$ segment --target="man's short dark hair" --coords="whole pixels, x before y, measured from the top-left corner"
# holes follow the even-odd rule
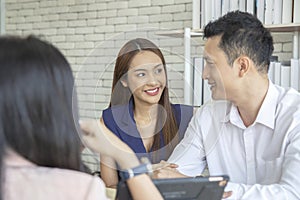
[[[232,66],[235,59],[242,55],[248,56],[255,64],[259,72],[267,73],[269,68],[270,58],[272,54],[274,49],[273,44],[273,39],[270,33],[256,17],[248,13],[239,11],[230,12],[216,20],[208,23],[205,27],[204,32],[204,38],[209,38],[215,36],[221,36],[219,47],[224,51],[227,57],[228,64]]]

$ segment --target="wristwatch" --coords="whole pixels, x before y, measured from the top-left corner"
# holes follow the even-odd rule
[[[120,176],[123,181],[125,181],[136,176],[143,174],[147,174],[151,176],[152,172],[152,165],[147,157],[143,157],[142,156],[141,161],[142,164],[133,168],[128,169],[120,171]]]

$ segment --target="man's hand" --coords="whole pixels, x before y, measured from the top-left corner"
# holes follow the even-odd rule
[[[187,177],[179,172],[176,168],[179,166],[173,163],[169,163],[165,161],[161,161],[160,163],[156,164],[153,165],[153,178],[182,178]]]
[[[153,171],[159,170],[165,168],[165,167],[176,168],[178,167],[178,165],[173,163],[169,163],[163,160],[161,160],[160,163],[154,164],[152,164],[152,167]]]
[[[222,198],[225,199],[231,196],[232,195],[232,191],[226,191],[228,192],[224,192]]]

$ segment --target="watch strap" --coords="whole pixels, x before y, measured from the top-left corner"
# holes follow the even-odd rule
[[[136,176],[143,174],[150,174],[152,171],[152,167],[151,163],[144,163],[140,165],[133,168],[128,169],[124,170],[121,170],[120,172],[120,176],[123,181],[125,181]]]

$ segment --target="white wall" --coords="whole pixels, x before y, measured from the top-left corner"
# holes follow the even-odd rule
[[[32,34],[42,35],[48,40],[54,44],[65,54],[71,65],[77,78],[78,93],[80,108],[80,113],[82,117],[99,117],[101,114],[101,110],[107,107],[111,92],[110,90],[113,72],[113,65],[118,51],[125,42],[136,37],[144,37],[148,38],[154,42],[162,49],[169,67],[169,82],[171,90],[171,95],[173,102],[183,102],[183,71],[184,67],[183,60],[183,38],[177,38],[163,37],[155,34],[158,30],[167,29],[180,29],[191,26],[192,8],[192,0],[132,0],[128,1],[110,0],[47,0],[42,1],[34,0],[6,0],[6,33],[23,35]]]

